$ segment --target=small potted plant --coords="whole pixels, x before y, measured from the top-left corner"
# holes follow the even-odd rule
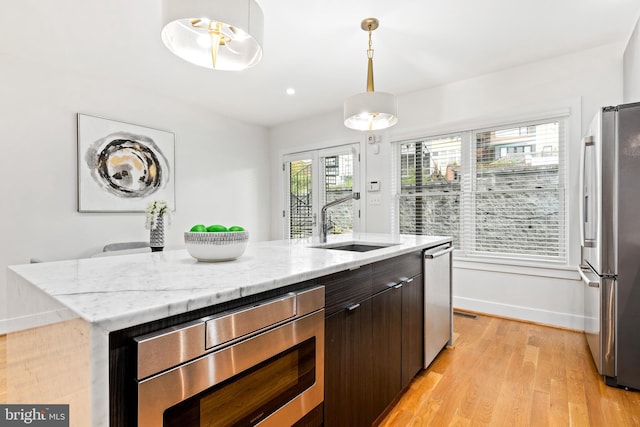
[[[162,251],[164,246],[164,238],[165,216],[167,220],[167,226],[170,226],[171,220],[171,211],[166,201],[162,200],[153,200],[148,205],[145,211],[146,219],[145,228],[150,230],[150,247],[153,252]]]

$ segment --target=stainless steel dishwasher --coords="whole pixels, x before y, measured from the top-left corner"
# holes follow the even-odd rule
[[[452,304],[452,283],[451,279],[452,267],[452,255],[453,247],[451,243],[447,243],[424,251],[424,296],[425,300],[424,309],[424,368],[426,369],[447,344],[453,345]]]

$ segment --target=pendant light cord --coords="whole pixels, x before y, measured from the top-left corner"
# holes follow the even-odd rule
[[[374,51],[372,48],[372,25],[373,24],[369,23],[368,28],[368,48],[367,53],[368,61],[367,84],[367,92],[374,92],[373,66],[373,55]]]

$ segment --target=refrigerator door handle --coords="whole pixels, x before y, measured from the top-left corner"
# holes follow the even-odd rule
[[[584,283],[588,285],[589,287],[598,288],[600,287],[600,282],[599,280],[595,281],[592,280],[587,277],[586,272],[590,271],[589,267],[581,266],[579,268],[579,273]]]
[[[594,147],[594,136],[587,136],[582,139],[580,158],[580,167],[579,176],[582,200],[579,206],[581,222],[580,229],[581,245],[584,247],[594,247],[595,243],[593,239],[587,238],[586,233],[586,228],[589,221],[588,213],[589,207],[589,195],[586,186],[585,173],[587,172],[586,167],[586,152],[588,147]]]

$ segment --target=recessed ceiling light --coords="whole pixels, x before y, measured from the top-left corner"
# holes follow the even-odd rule
[[[291,96],[295,94],[296,93],[294,88],[287,88],[286,91],[287,95],[290,95]]]

